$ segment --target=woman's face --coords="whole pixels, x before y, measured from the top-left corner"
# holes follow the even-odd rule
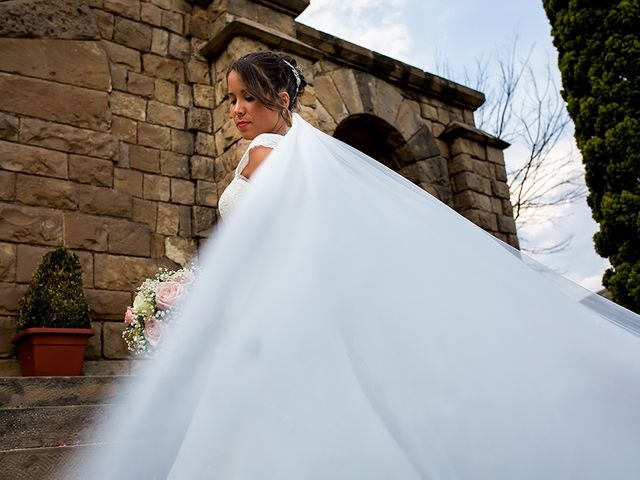
[[[282,134],[286,133],[287,126],[279,112],[268,108],[262,103],[248,92],[245,82],[237,71],[232,70],[227,77],[228,89],[228,94],[230,105],[230,112],[233,120],[244,139],[252,140],[258,135],[262,133],[275,133]]]

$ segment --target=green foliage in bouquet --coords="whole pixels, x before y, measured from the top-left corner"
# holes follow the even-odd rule
[[[82,281],[82,271],[78,257],[62,247],[46,254],[34,273],[30,284],[25,295],[20,302],[18,324],[18,330],[36,327],[75,328],[90,328],[91,322],[88,305],[84,296]]]

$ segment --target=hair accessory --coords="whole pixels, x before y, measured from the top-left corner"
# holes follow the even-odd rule
[[[299,89],[301,82],[300,76],[297,70],[291,63],[286,60],[282,58],[281,59],[292,71],[295,77],[297,86]]]

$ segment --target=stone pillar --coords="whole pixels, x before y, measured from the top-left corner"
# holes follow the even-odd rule
[[[498,238],[515,247],[519,247],[504,163],[503,151],[509,144],[480,130],[460,122],[452,122],[439,137],[449,145],[450,158],[448,168],[452,182],[454,208],[464,216]]]

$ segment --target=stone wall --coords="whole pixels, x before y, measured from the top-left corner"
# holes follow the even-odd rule
[[[507,145],[473,128],[473,111],[483,102],[482,94],[299,24],[294,19],[309,3],[305,0],[285,1],[213,0],[6,0],[0,2],[0,375],[19,374],[9,338],[14,334],[18,303],[40,258],[48,249],[64,245],[76,252],[82,261],[85,289],[96,331],[87,353],[86,373],[128,373],[137,366],[129,358],[121,338],[123,314],[135,288],[161,266],[172,268],[189,263],[216,221],[218,196],[229,182],[245,145],[228,115],[225,71],[233,58],[256,49],[277,48],[295,55],[310,85],[301,100],[301,115],[322,130],[366,149],[373,147],[362,132],[373,131],[386,141],[378,147],[379,159],[499,238],[517,245],[501,150]]]

